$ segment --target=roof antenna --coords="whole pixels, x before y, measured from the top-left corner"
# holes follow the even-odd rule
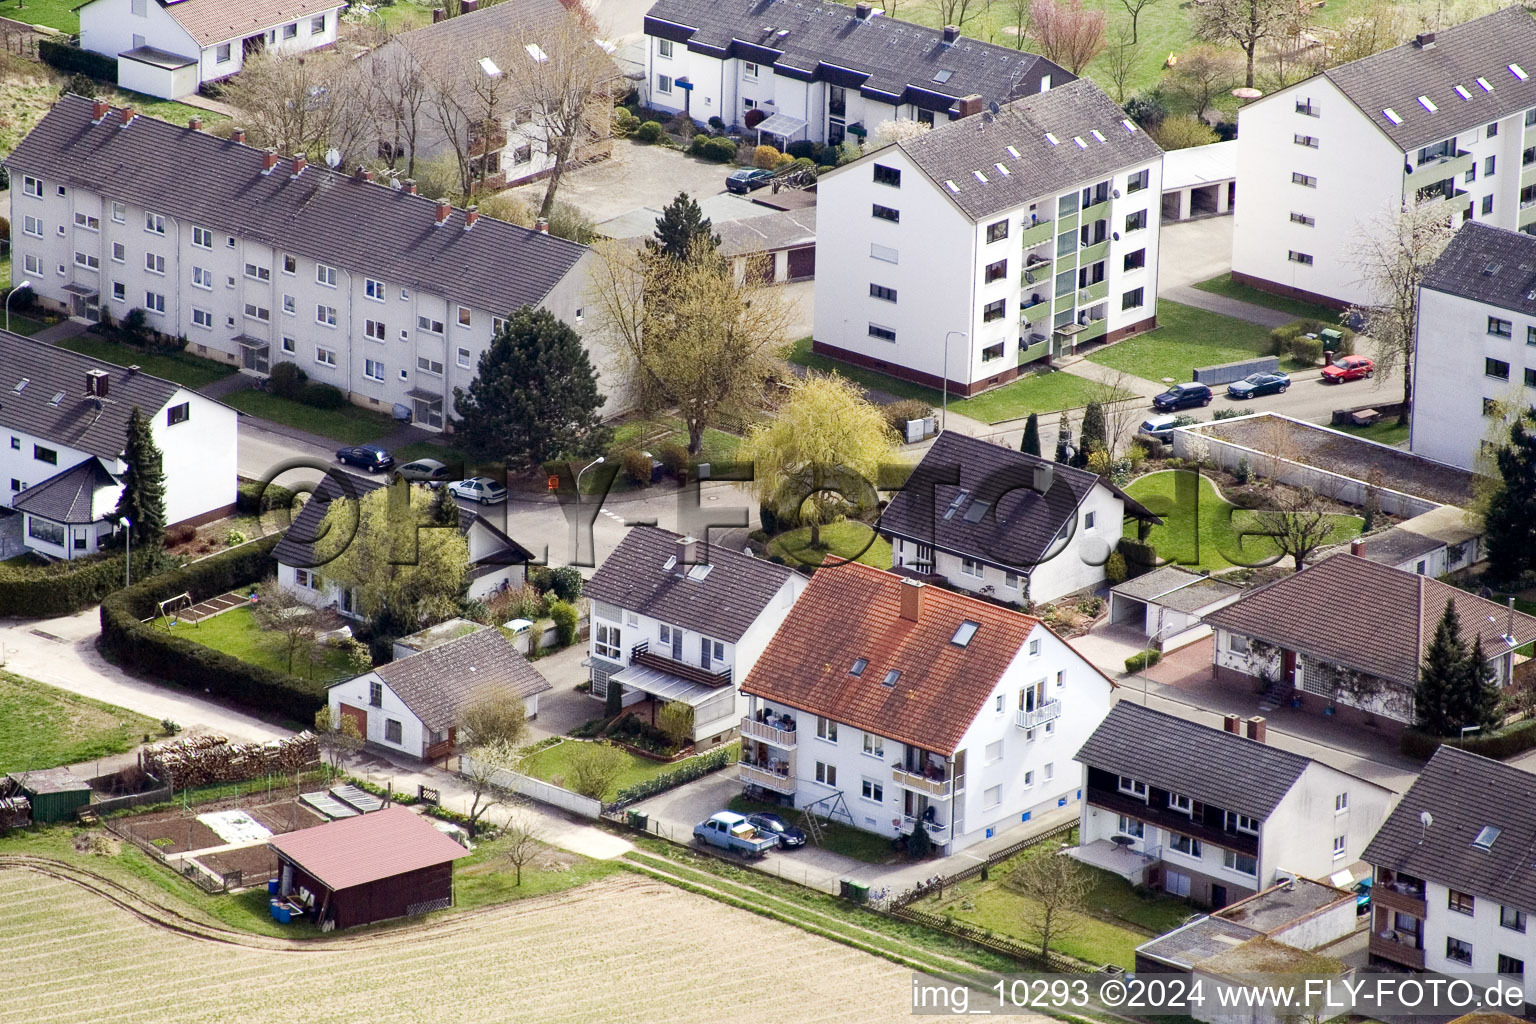
[[[1427,836],[1427,830],[1433,823],[1433,816],[1429,811],[1425,810],[1420,813],[1419,819],[1421,823],[1421,837],[1418,845],[1423,845],[1424,840]]]

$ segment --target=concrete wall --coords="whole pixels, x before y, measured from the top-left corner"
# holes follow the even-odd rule
[[[531,799],[593,819],[601,816],[602,802],[528,776],[503,770],[494,773],[495,782]],[[469,770],[473,763],[467,756],[460,756],[461,772]]]

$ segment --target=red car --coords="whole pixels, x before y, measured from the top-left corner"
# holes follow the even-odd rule
[[[1374,372],[1374,362],[1370,358],[1356,355],[1343,357],[1322,370],[1322,381],[1327,382],[1340,383],[1345,381],[1371,377]]]

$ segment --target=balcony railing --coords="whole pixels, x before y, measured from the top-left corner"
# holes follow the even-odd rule
[[[754,785],[783,794],[793,794],[796,790],[796,779],[786,771],[782,772],[760,767],[745,761],[738,763],[739,779],[742,783]]]
[[[1403,933],[1391,932],[1389,937],[1373,930],[1369,938],[1368,949],[1370,954],[1409,968],[1421,970],[1425,967],[1424,950],[1416,946],[1411,935],[1405,935],[1406,941],[1399,937]]]
[[[1104,336],[1107,332],[1107,318],[1101,317],[1095,320],[1090,320],[1083,331],[1075,339],[1076,344],[1083,344],[1097,339]]]
[[[1077,301],[1079,305],[1087,305],[1107,297],[1108,289],[1108,280],[1102,280],[1088,285],[1078,290]]]
[[[1405,166],[1405,190],[1410,192],[1433,184],[1444,179],[1460,177],[1475,164],[1475,157],[1469,152],[1459,152],[1454,154],[1436,157],[1415,166],[1410,163]]]
[[[1080,265],[1087,266],[1102,260],[1107,256],[1109,245],[1108,238],[1080,247],[1079,259]]]
[[[1028,249],[1034,246],[1050,241],[1054,236],[1053,221],[1046,220],[1036,222],[1021,231],[1021,244],[1023,248]]]
[[[947,824],[924,820],[922,824],[931,836],[939,836],[949,828]],[[904,815],[901,820],[902,827],[909,833],[915,829],[919,819],[909,815]]]
[[[1016,723],[1019,728],[1026,729],[1032,729],[1059,718],[1061,713],[1061,703],[1058,698],[1044,702],[1032,710],[1020,709],[1016,711]]]
[[[1390,883],[1378,883],[1372,887],[1371,900],[1375,905],[1422,919],[1427,916],[1427,903],[1422,889],[1406,886],[1400,887]]]
[[[740,731],[743,737],[748,737],[762,741],[785,750],[794,750],[797,744],[797,731],[781,729],[755,720],[749,716],[743,718]]]
[[[949,780],[942,776],[933,776],[920,772],[909,771],[899,763],[893,766],[893,781],[907,788],[932,796],[949,797]]]
[[[1108,217],[1111,199],[1107,196],[1083,208],[1080,215],[1083,222],[1087,223]]]
[[[673,659],[658,653],[650,652],[647,641],[636,645],[631,650],[631,663],[647,667],[712,688],[729,687],[732,682],[732,672],[730,668],[714,671]]]

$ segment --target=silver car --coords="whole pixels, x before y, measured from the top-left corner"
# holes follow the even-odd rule
[[[483,505],[490,505],[504,501],[507,497],[507,488],[490,477],[478,476],[449,484],[449,488],[455,497],[469,501],[476,501]]]
[[[403,480],[415,483],[423,483],[436,487],[450,480],[452,474],[448,466],[437,460],[427,458],[417,460],[400,467],[397,471]]]

